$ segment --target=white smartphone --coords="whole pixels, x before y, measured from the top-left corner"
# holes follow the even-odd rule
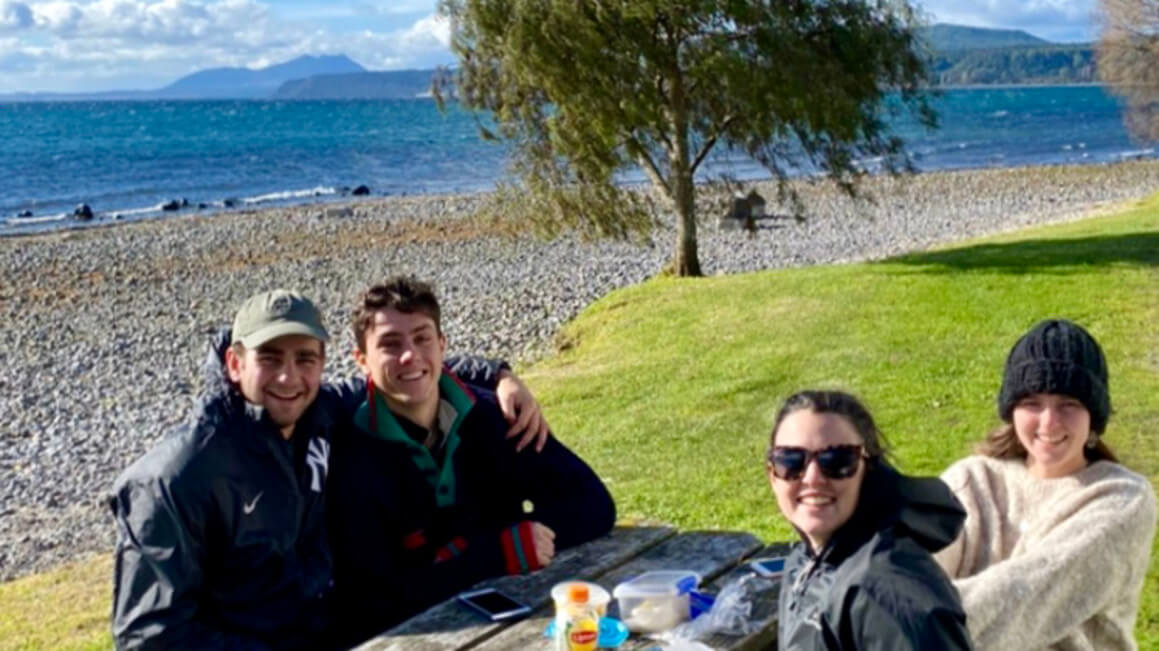
[[[753,571],[762,576],[770,578],[778,578],[783,574],[786,560],[785,557],[757,558],[749,562],[749,566]]]
[[[478,614],[492,621],[503,621],[522,617],[532,612],[529,607],[492,588],[486,588],[457,594],[458,601]]]

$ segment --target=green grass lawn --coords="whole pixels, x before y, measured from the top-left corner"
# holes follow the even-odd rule
[[[896,464],[908,473],[935,474],[960,457],[996,423],[995,400],[1005,355],[1018,336],[1040,319],[1055,315],[1079,321],[1100,340],[1109,358],[1115,414],[1106,436],[1127,464],[1159,483],[1159,256],[1159,196],[1117,215],[997,237],[883,262],[788,270],[704,279],[660,278],[614,293],[597,302],[560,334],[560,353],[522,372],[544,402],[554,429],[607,479],[623,518],[667,521],[685,528],[747,529],[769,540],[791,538],[790,528],[778,515],[764,475],[762,459],[774,410],[787,394],[806,387],[841,388],[857,393],[868,403],[893,445]],[[101,560],[0,585],[0,648],[83,648],[108,646],[109,562]],[[1159,546],[1155,546],[1137,631],[1140,648],[1159,648]]]

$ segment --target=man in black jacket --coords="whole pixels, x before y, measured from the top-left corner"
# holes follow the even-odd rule
[[[113,633],[118,648],[318,649],[333,645],[331,602],[333,563],[325,527],[325,493],[329,479],[331,444],[351,429],[348,416],[363,391],[361,383],[320,387],[327,335],[320,313],[309,300],[294,292],[275,290],[250,297],[236,314],[223,370],[219,350],[211,350],[206,366],[210,379],[209,393],[198,408],[191,426],[165,439],[118,477],[110,501],[119,529],[114,580]],[[476,366],[476,379],[494,386],[497,368]],[[533,427],[539,425],[536,405],[520,403],[524,417],[534,411]]]
[[[491,395],[468,388],[442,370],[446,340],[441,331],[439,303],[428,285],[407,278],[395,278],[366,291],[354,312],[355,358],[369,379],[366,399],[354,415],[355,432],[341,451],[336,450],[328,513],[335,559],[336,595],[350,643],[360,641],[492,575],[529,573],[549,563],[557,550],[607,534],[615,520],[614,501],[588,465],[552,437],[539,453],[520,452],[504,441],[506,425]]]

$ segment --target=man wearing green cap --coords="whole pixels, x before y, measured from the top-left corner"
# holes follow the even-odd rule
[[[360,395],[333,388],[320,392],[328,334],[321,315],[310,300],[293,291],[275,290],[251,296],[238,310],[225,356],[224,377],[218,351],[210,350],[214,362],[205,365],[212,378],[190,426],[164,439],[117,478],[110,501],[119,530],[114,577],[113,633],[117,648],[320,649],[332,644],[330,601],[333,563],[325,529],[324,495],[333,436],[350,428],[338,415],[352,411],[342,403]]]

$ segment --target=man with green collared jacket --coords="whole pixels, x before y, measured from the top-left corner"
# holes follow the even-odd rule
[[[355,359],[368,378],[367,398],[356,410],[351,444],[333,455],[328,516],[334,553],[337,602],[352,642],[360,641],[486,578],[534,571],[550,562],[556,549],[576,545],[609,532],[615,520],[613,500],[593,470],[552,436],[539,453],[520,451],[505,441],[506,424],[490,393],[468,387],[442,369],[446,340],[441,331],[439,305],[429,285],[407,278],[394,278],[365,292],[354,313]]]

